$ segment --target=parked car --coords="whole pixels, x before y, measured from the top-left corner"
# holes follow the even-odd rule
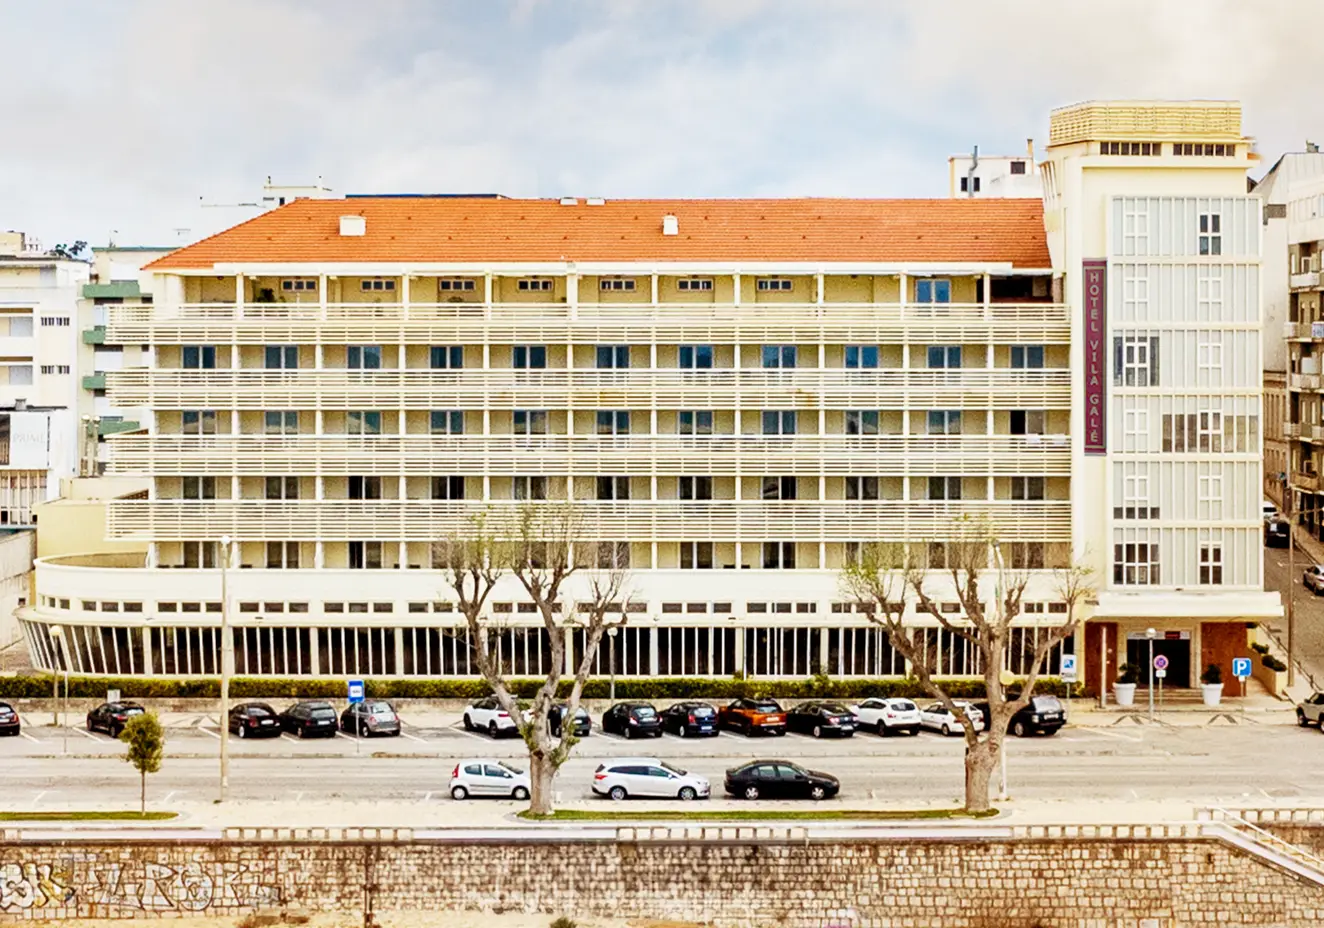
[[[382,700],[366,700],[359,703],[351,704],[342,712],[340,722],[343,731],[354,733],[361,737],[369,737],[375,735],[398,736],[401,731],[399,716],[390,703]]]
[[[496,696],[492,695],[473,702],[465,711],[463,717],[463,725],[466,731],[484,731],[494,738],[504,735],[515,735],[518,731],[517,724],[500,704]]]
[[[21,721],[18,712],[8,703],[0,702],[0,734],[12,735],[17,736],[21,731]]]
[[[656,758],[624,758],[608,761],[598,766],[594,774],[592,790],[595,794],[606,796],[618,801],[631,797],[648,798],[674,798],[689,800],[710,797],[710,783],[705,777],[695,775]]]
[[[121,701],[113,703],[104,703],[89,712],[86,717],[86,730],[90,732],[95,731],[103,731],[117,739],[131,717],[142,714],[146,711],[144,707],[132,701]]]
[[[264,703],[251,702],[238,704],[230,709],[228,719],[228,730],[242,739],[257,737],[279,737],[282,729],[278,715],[272,707]]]
[[[590,736],[592,728],[591,715],[580,705],[576,710],[574,718],[573,733],[576,737],[582,738]],[[550,706],[548,712],[548,725],[550,734],[554,737],[560,737],[562,729],[562,719],[567,707],[565,703]]]
[[[720,734],[717,723],[717,709],[708,703],[692,701],[683,701],[671,705],[661,713],[662,725],[663,730],[677,735],[682,738],[692,736],[716,736]]]
[[[1262,515],[1265,520],[1275,519],[1279,514],[1277,505],[1269,499],[1262,499]]]
[[[602,727],[603,732],[619,734],[628,739],[645,736],[660,737],[662,733],[661,720],[654,706],[647,703],[626,702],[615,704],[603,714]]]
[[[850,737],[854,734],[856,723],[855,716],[851,710],[840,703],[824,702],[806,702],[795,707],[786,714],[786,727],[792,731],[812,734],[816,738],[827,736]]]
[[[787,760],[758,760],[727,770],[724,783],[725,791],[731,795],[751,800],[762,798],[774,799],[805,798],[819,800],[836,796],[840,788],[839,780],[829,774],[805,769]]]
[[[775,735],[782,735],[786,733],[787,717],[782,707],[773,699],[740,698],[719,709],[718,717],[718,727],[741,731],[747,735],[763,732]]]
[[[329,702],[311,701],[302,701],[292,705],[279,715],[280,728],[301,738],[314,737],[335,737],[337,730],[337,719],[334,707]]]
[[[1288,547],[1290,539],[1290,523],[1283,519],[1269,519],[1264,526],[1264,543],[1266,547],[1283,548]]]
[[[1321,717],[1324,717],[1324,693],[1317,691],[1297,706],[1296,713],[1298,724],[1303,727],[1313,724],[1319,726],[1324,732],[1324,725],[1321,725]]]
[[[470,797],[493,797],[525,800],[529,798],[531,788],[529,775],[524,771],[504,761],[489,759],[466,759],[459,762],[452,772],[449,787],[450,795],[457,800],[464,800]]]
[[[1008,731],[1017,737],[1025,737],[1040,733],[1054,735],[1066,722],[1066,710],[1058,697],[1051,695],[1036,695],[1010,718],[1008,725]],[[991,719],[992,715],[988,703],[985,701],[974,703],[983,720]]]
[[[912,700],[904,698],[870,698],[851,708],[857,719],[857,726],[862,729],[870,728],[882,735],[897,733],[916,735],[920,728],[920,710]]]
[[[1304,572],[1302,581],[1304,588],[1309,590],[1316,595],[1320,595],[1324,590],[1324,565],[1317,564],[1309,568]]]
[[[961,733],[963,725],[942,703],[936,703],[920,710],[920,727],[939,732],[945,736],[955,733]],[[984,721],[982,712],[969,702],[955,701],[956,707],[964,712],[976,731],[982,730]]]

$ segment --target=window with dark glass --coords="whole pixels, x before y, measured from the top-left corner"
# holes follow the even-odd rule
[[[845,416],[845,429],[847,435],[879,435],[880,414],[878,410],[847,410]]]
[[[845,349],[845,366],[849,369],[879,368],[879,347],[875,345],[847,345]]]
[[[1012,345],[1010,351],[1011,367],[1015,369],[1040,369],[1044,367],[1044,346],[1038,345]]]
[[[626,410],[599,410],[596,415],[596,430],[598,435],[625,435],[630,433],[630,413]]]
[[[596,350],[596,368],[601,369],[625,369],[630,367],[630,350],[628,345],[597,345]]]
[[[764,435],[795,435],[797,430],[797,415],[795,410],[763,410],[762,415],[762,431]]]
[[[352,345],[346,347],[346,368],[351,369],[364,370],[381,368],[383,353],[380,345]]]
[[[544,345],[517,345],[512,348],[512,367],[519,369],[545,369],[547,365],[547,351]]]
[[[794,368],[797,364],[797,345],[762,345],[762,367],[767,368]]]
[[[962,364],[962,346],[952,346],[932,345],[927,348],[927,367],[931,369],[948,368],[960,368]]]
[[[875,476],[847,476],[845,480],[846,500],[879,500],[879,479]]]
[[[680,476],[678,480],[678,498],[687,501],[709,501],[713,499],[713,482],[711,476]]]
[[[518,435],[543,435],[548,433],[548,412],[544,410],[514,410],[512,415],[513,425],[513,432]]]
[[[211,500],[216,498],[216,482],[214,476],[190,476],[182,478],[182,498],[188,500]]]
[[[630,499],[630,482],[628,476],[597,476],[596,481],[597,499],[601,501],[622,501]]]
[[[382,478],[378,476],[365,476],[353,475],[348,477],[347,483],[348,489],[348,498],[352,500],[378,500],[382,498]]]
[[[463,369],[463,346],[430,346],[430,368],[435,369]]]
[[[463,476],[432,476],[431,481],[431,498],[435,500],[463,500],[465,496],[465,482]]]
[[[797,496],[797,482],[795,476],[765,476],[762,480],[762,499],[767,500],[795,500]]]
[[[298,357],[298,345],[267,345],[264,349],[264,368],[269,369],[295,369],[299,368]]]
[[[211,345],[186,345],[181,347],[182,367],[186,369],[216,369],[216,347]]]
[[[792,542],[764,542],[762,546],[762,564],[765,569],[793,569],[796,565],[796,545]]]
[[[678,350],[678,364],[681,369],[711,369],[714,365],[714,349],[712,345],[701,344],[697,345],[679,345]]]
[[[431,410],[430,415],[430,432],[435,435],[463,435],[463,412],[458,410]]]
[[[708,410],[687,410],[677,412],[678,433],[682,435],[711,435],[713,431],[713,412]]]

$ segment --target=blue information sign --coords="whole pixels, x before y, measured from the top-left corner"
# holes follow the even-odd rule
[[[1248,678],[1251,674],[1251,659],[1244,657],[1233,658],[1232,665],[1232,670],[1233,676],[1241,679]]]
[[[360,703],[364,701],[365,697],[365,688],[363,680],[348,680],[348,701],[351,703]]]

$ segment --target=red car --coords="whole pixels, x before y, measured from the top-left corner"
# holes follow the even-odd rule
[[[787,728],[787,716],[782,707],[773,699],[742,698],[735,700],[728,705],[721,708],[718,713],[718,727],[741,731],[747,735],[762,733],[777,735],[785,735]]]

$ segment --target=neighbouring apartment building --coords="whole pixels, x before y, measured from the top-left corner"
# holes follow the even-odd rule
[[[1042,198],[1042,183],[1035,157],[1033,139],[1027,139],[1025,154],[1016,156],[998,155],[980,155],[977,145],[971,154],[951,156],[948,160],[949,176],[949,196],[976,198]]]
[[[1246,170],[1256,160],[1234,103],[1086,103],[1053,112],[1038,198],[707,200],[528,200],[493,197],[359,197],[299,200],[149,264],[154,302],[107,306],[105,344],[146,346],[145,367],[106,372],[108,403],[142,410],[143,431],[111,436],[108,474],[147,476],[148,497],[108,502],[106,542],[143,543],[147,550],[38,558],[35,602],[19,614],[37,665],[100,673],[215,674],[224,555],[238,674],[473,676],[466,633],[435,561],[438,544],[482,512],[500,524],[532,500],[575,499],[592,563],[629,566],[615,670],[634,676],[891,676],[908,671],[883,634],[839,592],[839,573],[865,542],[924,544],[935,560],[963,516],[989,521],[1010,567],[1032,573],[1006,670],[1020,674],[1041,627],[1063,621],[1052,567],[1063,547],[1096,569],[1100,589],[1083,629],[1049,656],[1050,675],[1073,653],[1096,689],[1155,627],[1173,686],[1192,685],[1205,664],[1243,653],[1247,623],[1281,614],[1277,595],[1262,591],[1259,511],[1261,478],[1260,199],[1246,194]],[[512,580],[491,597],[493,632],[513,675],[547,670],[540,622]],[[937,672],[962,676],[980,670],[963,640],[935,626],[927,629]],[[54,626],[70,628],[68,655],[52,647]],[[955,595],[937,574],[933,589],[958,612]]]

